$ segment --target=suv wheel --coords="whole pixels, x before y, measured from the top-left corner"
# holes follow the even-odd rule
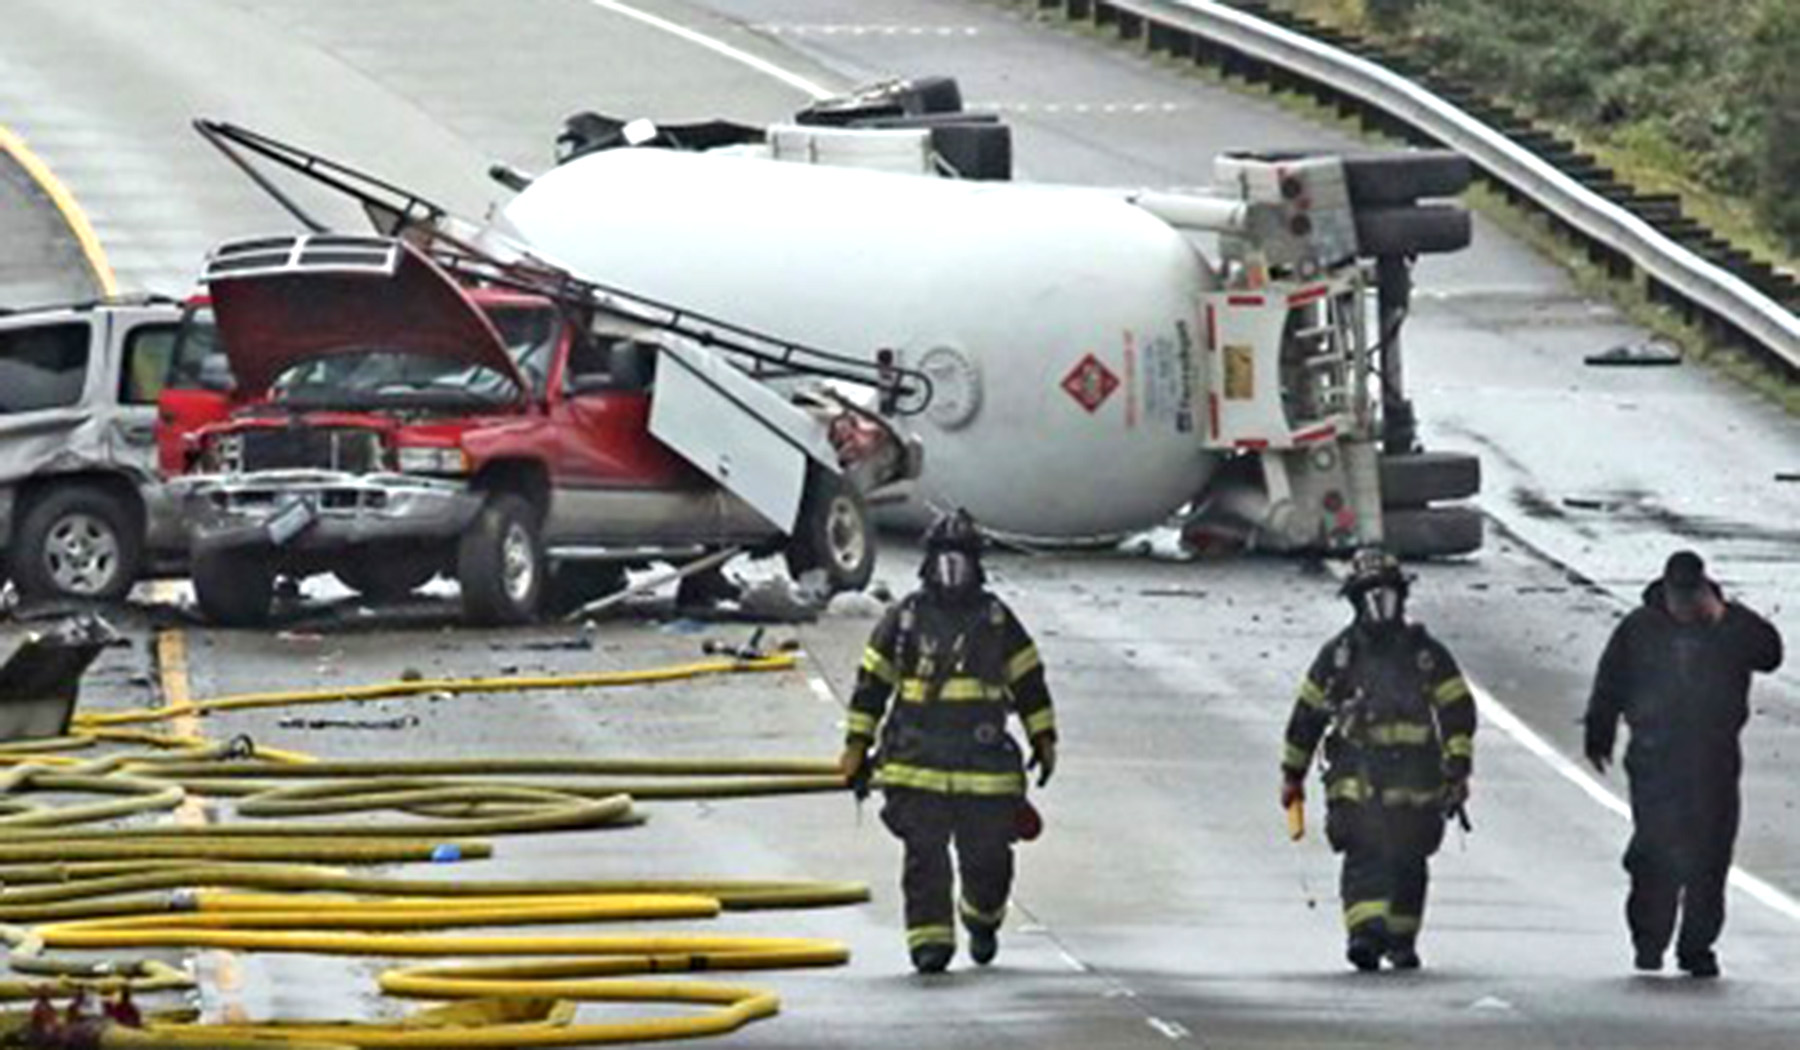
[[[815,468],[811,472],[800,515],[785,555],[789,571],[796,579],[810,571],[823,569],[831,592],[860,590],[868,584],[874,570],[875,548],[867,507],[860,493],[841,476]]]
[[[21,520],[10,568],[22,597],[29,599],[71,598],[117,600],[127,593],[141,571],[142,537],[133,508],[121,497],[93,485],[68,485],[54,489],[34,501]]]
[[[224,626],[250,627],[263,625],[269,619],[274,588],[274,567],[265,559],[252,554],[232,551],[198,551],[192,556],[191,575],[200,611],[209,622]]]
[[[528,502],[518,495],[503,493],[492,496],[459,542],[457,570],[465,616],[473,622],[487,624],[513,624],[530,622],[536,617],[546,580],[546,565],[536,513]]]

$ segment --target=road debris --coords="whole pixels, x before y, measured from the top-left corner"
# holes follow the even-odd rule
[[[1653,338],[1634,343],[1619,344],[1600,352],[1583,357],[1584,364],[1591,366],[1669,366],[1678,365],[1683,361],[1680,347],[1666,340]]]

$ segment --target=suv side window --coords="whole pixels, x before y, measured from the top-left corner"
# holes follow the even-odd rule
[[[154,404],[169,382],[179,325],[173,324],[145,324],[135,328],[128,337],[124,355],[125,366],[120,377],[119,400],[121,404]]]
[[[78,405],[82,401],[92,339],[90,324],[85,320],[0,331],[0,413],[17,413]]]

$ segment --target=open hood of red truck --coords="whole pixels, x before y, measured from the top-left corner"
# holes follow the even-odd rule
[[[307,235],[269,238],[223,246],[213,256],[206,274],[217,324],[242,398],[261,396],[282,372],[300,362],[329,356],[378,350],[427,355],[491,369],[510,379],[523,397],[530,388],[508,355],[502,337],[465,288],[429,258],[409,244],[384,238]]]

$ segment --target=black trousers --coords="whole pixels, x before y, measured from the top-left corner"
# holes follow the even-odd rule
[[[881,819],[904,844],[902,880],[909,948],[930,943],[954,944],[956,916],[973,929],[995,929],[1003,922],[1014,874],[1013,844],[1018,800],[1010,796],[954,795],[907,788],[887,788]],[[957,873],[961,881],[960,897],[955,892]]]
[[[1377,804],[1339,800],[1328,804],[1327,834],[1332,846],[1343,853],[1340,877],[1340,893],[1346,930],[1353,937],[1369,937],[1400,945],[1412,945],[1421,931],[1429,883],[1429,858],[1442,842],[1443,819],[1436,807],[1385,807]]]
[[[1632,881],[1625,912],[1636,950],[1660,955],[1674,937],[1679,956],[1691,956],[1710,950],[1724,926],[1726,888],[1740,817],[1740,802],[1735,782],[1728,789],[1704,792],[1655,790],[1661,785],[1632,786],[1634,833],[1623,860]]]

